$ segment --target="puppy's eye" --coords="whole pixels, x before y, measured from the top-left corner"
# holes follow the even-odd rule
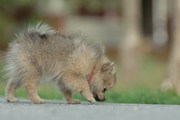
[[[106,92],[108,90],[105,88],[104,87],[103,92]]]

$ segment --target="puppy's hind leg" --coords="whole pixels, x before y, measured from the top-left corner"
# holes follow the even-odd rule
[[[8,82],[7,86],[6,87],[6,99],[8,102],[12,102],[12,103],[16,102],[16,98],[14,98],[14,94],[17,88],[19,88],[21,85],[21,81],[16,79],[10,79]]]
[[[28,97],[33,103],[38,104],[42,104],[46,102],[38,96],[37,89],[38,83],[39,85],[40,77],[36,74],[32,74],[27,76],[23,79],[23,83],[27,92],[28,96]]]

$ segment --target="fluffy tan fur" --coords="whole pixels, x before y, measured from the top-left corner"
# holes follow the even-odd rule
[[[102,45],[98,43],[93,43],[90,41],[86,40],[82,37],[77,35],[67,35],[57,32],[56,32],[47,25],[46,24],[38,23],[37,25],[31,26],[24,30],[18,33],[16,38],[9,46],[9,50],[6,57],[7,61],[6,71],[9,81],[6,87],[6,95],[7,101],[12,102],[16,102],[16,99],[14,98],[14,94],[17,88],[23,84],[27,92],[28,97],[32,102],[38,104],[46,102],[39,97],[37,91],[37,87],[41,79],[40,78],[45,75],[49,75],[56,84],[63,94],[67,102],[68,103],[73,104],[80,103],[79,101],[75,100],[71,97],[72,92],[80,92],[82,96],[92,103],[95,103],[96,100],[102,101],[105,99],[104,94],[105,91],[113,87],[115,83],[115,73],[112,62],[104,56],[104,49]],[[95,66],[95,72],[90,83],[87,82],[87,77],[91,72]]]

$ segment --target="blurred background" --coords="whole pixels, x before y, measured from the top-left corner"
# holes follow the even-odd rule
[[[103,41],[106,47],[106,55],[116,64],[117,76],[117,84],[113,89],[106,93],[107,101],[105,102],[130,103],[165,104],[180,104],[180,74],[180,57],[179,53],[180,49],[180,0],[0,0],[0,69],[1,71],[5,65],[5,61],[3,56],[8,48],[8,43],[14,39],[14,33],[24,26],[41,21],[45,22],[52,26],[56,31],[70,32],[78,32],[85,36],[89,39],[97,41]],[[62,99],[62,95],[52,86],[49,86],[49,83],[42,83],[39,88],[39,93],[41,97],[48,99]],[[4,96],[4,90],[7,80],[2,77],[4,73],[2,70],[0,73],[0,96]],[[22,88],[17,91],[16,96],[19,97],[26,97],[24,88]],[[73,95],[79,99],[84,99],[77,94]]]

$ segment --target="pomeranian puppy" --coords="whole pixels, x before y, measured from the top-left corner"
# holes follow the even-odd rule
[[[9,49],[6,56],[7,65],[6,65],[5,69],[7,72],[6,76],[7,76],[9,80],[6,89],[6,98],[8,102],[16,102],[14,95],[16,89],[23,85],[27,92],[28,97],[33,103],[40,104],[44,103],[45,101],[39,97],[37,92],[37,88],[42,76],[46,75],[51,76],[52,80],[56,83],[59,89],[63,94],[68,104],[77,104],[81,102],[72,98],[72,92],[79,92],[86,99],[93,104],[97,101],[104,101],[105,99],[104,93],[115,85],[115,74],[114,65],[104,54],[104,48],[101,44],[90,41],[85,39],[81,36],[77,35],[68,35],[55,31],[49,27],[47,24],[39,23],[23,30],[16,34],[16,38],[13,42],[9,44]]]

